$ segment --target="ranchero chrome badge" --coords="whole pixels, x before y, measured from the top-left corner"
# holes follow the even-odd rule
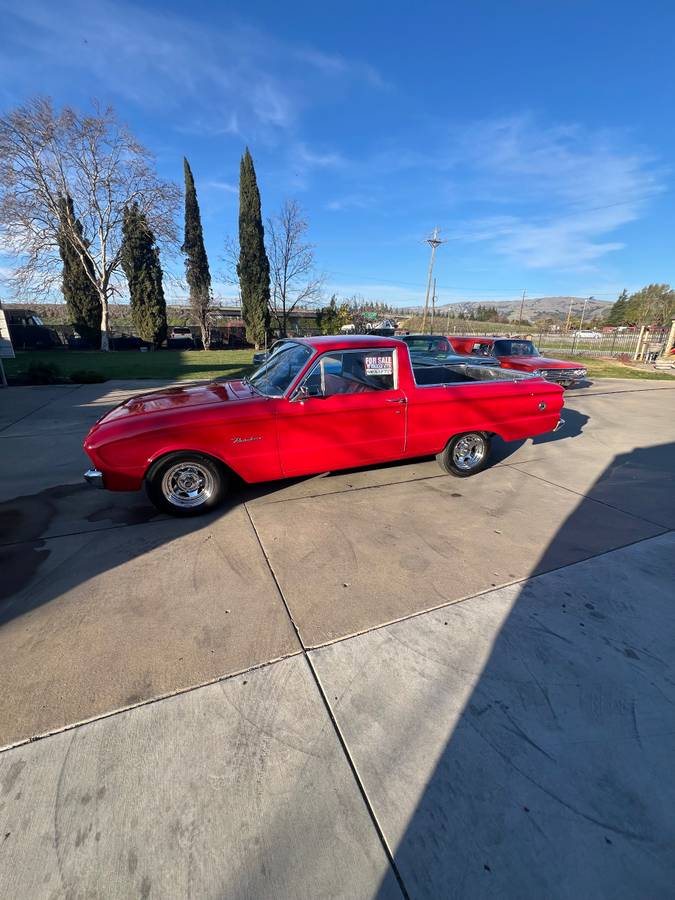
[[[249,436],[247,437],[233,437],[232,440],[233,443],[243,443],[261,440],[263,436]]]

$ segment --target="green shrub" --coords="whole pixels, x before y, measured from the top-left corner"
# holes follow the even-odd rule
[[[52,363],[33,362],[28,365],[25,375],[28,384],[54,384],[61,383],[65,380],[58,366]]]
[[[70,379],[73,383],[84,384],[88,384],[101,383],[107,381],[107,377],[99,372],[91,370],[76,370],[70,374]]]

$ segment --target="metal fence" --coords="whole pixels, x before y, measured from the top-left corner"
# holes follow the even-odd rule
[[[610,333],[598,333],[592,337],[581,336],[573,332],[567,333],[521,329],[518,333],[519,338],[528,335],[539,349],[548,353],[558,352],[562,355],[607,356],[618,356],[627,355],[632,357],[637,349],[640,336],[638,331],[617,331]],[[651,330],[649,337],[649,344],[654,347],[655,353],[658,346],[662,352],[668,336],[668,329]],[[494,331],[470,330],[452,329],[457,333],[498,336]],[[508,334],[501,334],[502,338]],[[516,332],[511,332],[512,337]]]

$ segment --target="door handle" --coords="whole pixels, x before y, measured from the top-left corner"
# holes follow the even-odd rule
[[[385,402],[392,403],[400,404],[404,404],[407,402],[406,398],[390,398]]]

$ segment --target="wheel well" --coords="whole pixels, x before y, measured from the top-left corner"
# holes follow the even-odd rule
[[[482,429],[470,429],[466,431],[460,432],[456,432],[451,435],[446,442],[445,447],[453,439],[462,435],[472,433],[476,433],[484,436],[485,439],[489,441],[494,437],[497,436],[496,432],[487,431]]]
[[[236,476],[235,471],[221,459],[211,454],[201,450],[196,450],[189,448],[182,448],[167,451],[161,454],[150,463],[144,474],[144,480],[147,480],[152,474],[154,470],[168,458],[173,456],[187,454],[193,454],[208,459],[216,465],[227,475],[232,476]]]

